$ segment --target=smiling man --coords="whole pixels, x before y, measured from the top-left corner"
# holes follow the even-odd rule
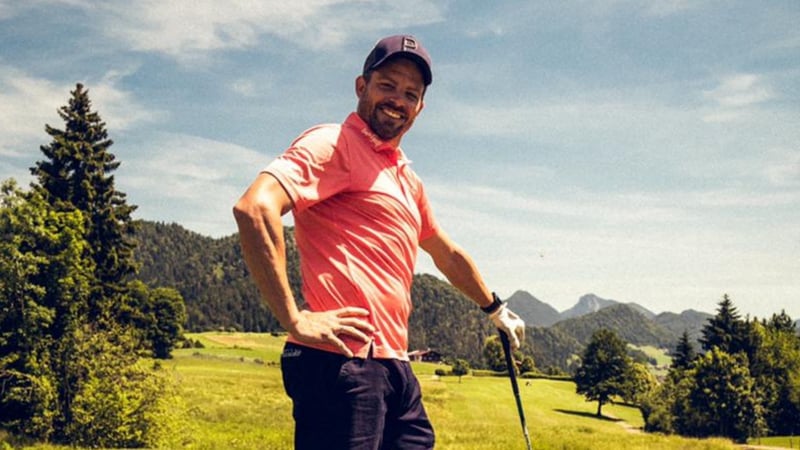
[[[293,402],[296,449],[433,449],[435,434],[422,404],[419,384],[410,367],[408,355],[408,323],[412,308],[410,292],[418,249],[426,251],[446,278],[487,313],[495,325],[509,336],[515,349],[524,335],[524,323],[488,290],[471,257],[437,225],[420,178],[412,171],[399,143],[424,107],[423,97],[432,81],[431,58],[416,37],[397,34],[380,40],[366,58],[361,75],[354,80],[358,108],[340,125],[320,125],[307,130],[259,174],[234,207],[245,260],[266,304],[289,334],[281,360],[285,390]],[[293,212],[306,309],[300,311],[289,287],[281,216]]]

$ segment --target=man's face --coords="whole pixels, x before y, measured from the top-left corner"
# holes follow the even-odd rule
[[[361,76],[356,79],[356,92],[359,99],[357,109],[359,115],[382,140],[389,141],[395,140],[395,144],[399,144],[399,140],[405,132],[409,130],[418,114],[423,109],[423,97],[425,89],[422,74],[415,63],[405,58],[399,57],[388,61],[372,72],[368,80]]]

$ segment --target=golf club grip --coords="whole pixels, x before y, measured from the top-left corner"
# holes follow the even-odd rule
[[[498,329],[500,336],[502,344],[508,371],[512,382],[512,388],[515,394],[518,393],[518,386],[516,380],[516,372],[512,352],[508,335],[502,330]]]

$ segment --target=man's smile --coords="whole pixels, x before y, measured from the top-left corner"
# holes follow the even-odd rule
[[[402,113],[385,105],[384,105],[379,108],[382,113],[393,119],[398,120],[403,119],[406,117]]]

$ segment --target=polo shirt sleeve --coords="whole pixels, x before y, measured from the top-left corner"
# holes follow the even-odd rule
[[[346,145],[341,142],[342,137],[337,126],[320,126],[305,132],[282,154],[270,163],[263,171],[274,175],[287,192],[293,202],[295,211],[300,212],[329,197],[345,189],[350,183],[351,176],[347,159]]]

